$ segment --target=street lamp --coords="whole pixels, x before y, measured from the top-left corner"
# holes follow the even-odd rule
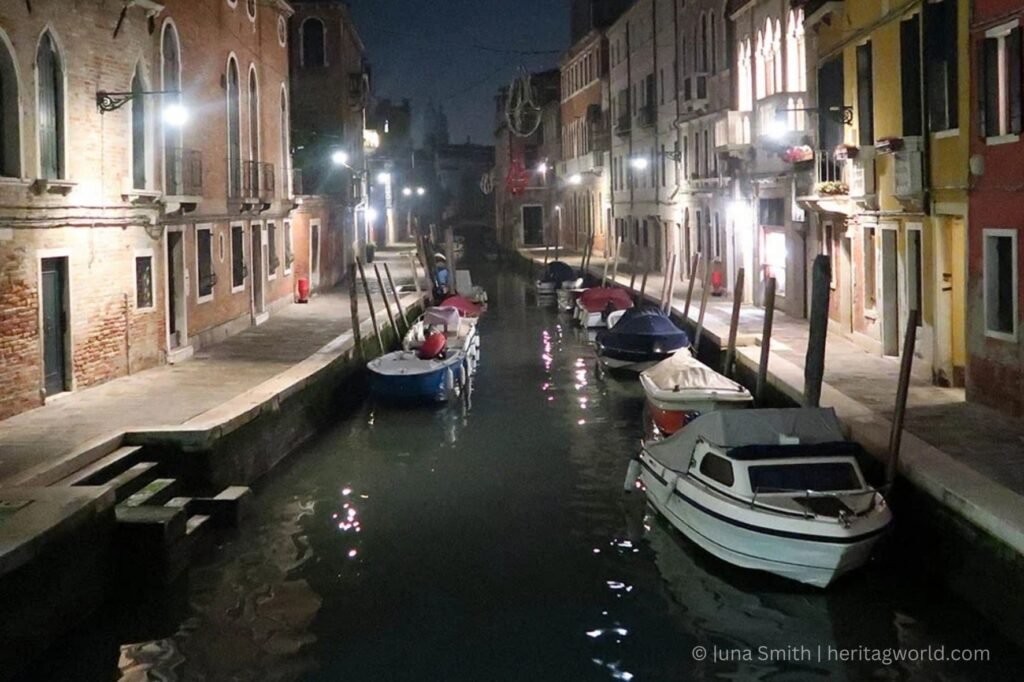
[[[348,166],[349,156],[345,151],[337,150],[331,155],[331,159],[334,164],[340,166]]]
[[[577,173],[572,175],[568,177],[567,181],[570,185],[574,185],[574,186],[582,184],[582,175]]]
[[[541,162],[536,169],[538,174],[546,174],[548,170],[548,164],[545,162]]]
[[[188,111],[184,106],[179,103],[173,103],[164,107],[163,112],[163,118],[166,123],[175,127],[181,127],[185,125],[190,117]]]
[[[384,185],[388,185],[391,181],[391,174],[387,172],[382,172],[378,174],[377,179],[378,183]]]
[[[633,168],[639,170],[644,170],[648,168],[649,162],[646,157],[635,157],[631,159],[630,164]]]
[[[376,220],[378,216],[378,212],[375,208],[371,207],[367,207],[365,211],[365,215],[368,225],[372,225]]]
[[[101,114],[114,111],[119,109],[129,102],[137,98],[145,96],[164,95],[169,95],[180,96],[181,92],[177,90],[149,91],[113,92],[105,91],[101,90],[96,92],[95,99],[97,107]]]
[[[419,196],[424,196],[426,193],[426,189],[422,187],[418,187],[416,190],[416,194]]]
[[[413,190],[409,187],[405,187],[402,191],[403,196],[408,197],[409,197],[413,194]]]

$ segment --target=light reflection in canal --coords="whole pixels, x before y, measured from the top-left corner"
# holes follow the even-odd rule
[[[494,306],[482,323],[484,357],[471,402],[438,409],[410,409],[371,405],[339,418],[337,428],[307,448],[260,490],[257,511],[241,532],[190,573],[183,595],[95,620],[62,656],[30,679],[217,680],[773,680],[1011,680],[1024,663],[1020,650],[947,594],[932,590],[920,558],[900,555],[897,547],[884,548],[882,559],[825,593],[732,568],[705,555],[645,508],[641,495],[620,493],[625,466],[640,438],[641,391],[636,383],[594,377],[594,355],[585,332],[568,327],[569,318],[527,303],[523,277],[503,274],[489,279],[473,272],[493,293]],[[755,651],[759,647],[910,648],[928,646],[991,648],[994,664],[904,663],[893,665],[828,661],[695,661],[694,647]]]

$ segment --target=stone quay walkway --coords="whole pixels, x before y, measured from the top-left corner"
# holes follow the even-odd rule
[[[911,382],[900,461],[901,474],[937,500],[1024,556],[1024,423],[989,408],[965,401],[964,390],[932,386],[928,369],[918,362]],[[878,458],[886,455],[899,373],[899,359],[872,354],[841,334],[828,333],[821,406],[833,407],[851,436]],[[769,361],[769,384],[799,402],[804,392],[804,371],[809,323],[775,310]],[[764,311],[754,306],[742,305],[737,340],[737,362],[755,372],[759,364]],[[727,347],[733,301],[709,296],[702,338]],[[537,247],[519,249],[522,256],[540,266],[547,257],[553,260],[553,250]],[[663,274],[650,273],[644,296],[656,302],[664,283]],[[677,280],[672,303],[674,314],[683,317],[687,284]],[[697,281],[687,318],[691,328],[697,325],[702,291]],[[581,253],[561,248],[558,259],[578,269],[582,261]],[[605,259],[594,253],[588,269],[599,278],[605,271]],[[620,263],[615,283],[628,289],[632,274]],[[638,274],[634,289],[639,290],[641,278]]]
[[[80,454],[74,465],[89,465],[88,451],[94,447],[102,457],[106,442],[128,432],[203,427],[225,420],[277,392],[287,391],[304,364],[313,372],[318,355],[343,352],[353,347],[350,301],[347,285],[314,295],[308,304],[290,304],[273,314],[268,321],[200,351],[182,363],[157,367],[58,397],[45,405],[0,422],[0,487],[46,482],[46,471]],[[407,254],[414,246],[401,245],[377,252],[377,261],[388,262],[398,288],[414,282]],[[371,265],[366,272],[379,325],[388,323]],[[363,338],[373,334],[366,303],[360,286],[359,310]],[[416,294],[405,294],[401,299],[406,310],[416,302]]]

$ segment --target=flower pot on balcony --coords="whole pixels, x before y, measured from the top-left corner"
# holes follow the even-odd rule
[[[781,154],[782,160],[788,163],[795,164],[807,163],[813,161],[814,155],[814,151],[810,146],[804,145],[798,145],[786,148]]]
[[[815,186],[815,193],[821,196],[840,196],[849,194],[849,187],[845,182],[837,181],[818,182]]]
[[[904,139],[900,137],[885,137],[875,141],[875,148],[877,152],[882,154],[893,153],[900,151],[904,148]]]
[[[854,159],[858,156],[859,148],[853,145],[841,144],[835,147],[833,155],[836,161],[844,161],[850,159]]]

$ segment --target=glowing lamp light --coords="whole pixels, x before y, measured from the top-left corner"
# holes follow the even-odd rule
[[[568,179],[568,183],[571,185],[580,185],[582,182],[582,178],[581,174],[572,174]]]
[[[640,170],[644,170],[648,168],[649,163],[647,157],[636,157],[630,160],[630,165],[635,169]]]
[[[417,195],[421,196],[425,195],[426,191],[424,187],[418,187],[416,191]]]
[[[409,197],[413,194],[413,190],[409,187],[405,187],[402,191],[403,196]]]
[[[336,151],[331,155],[332,162],[336,165],[343,166],[348,164],[349,158],[348,154],[343,151]]]
[[[753,217],[753,211],[750,203],[740,200],[734,200],[729,205],[729,212],[733,220],[734,224],[746,226],[751,224]]]
[[[371,224],[377,220],[378,214],[377,210],[371,207],[366,209],[365,214],[367,223]]]
[[[167,104],[163,109],[163,118],[166,123],[175,127],[182,127],[187,123],[189,116],[187,109],[179,103]]]
[[[382,172],[377,175],[377,180],[379,184],[387,184],[391,182],[391,174],[387,172]]]
[[[775,139],[781,138],[789,132],[789,128],[785,120],[779,119],[774,119],[769,124],[766,131],[768,136]]]
[[[537,173],[542,174],[546,174],[548,170],[548,166],[546,162],[541,162],[537,167]]]

